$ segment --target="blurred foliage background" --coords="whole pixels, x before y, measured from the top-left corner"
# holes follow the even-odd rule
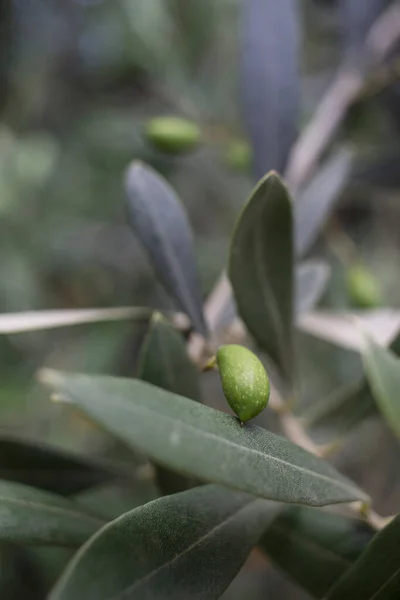
[[[241,58],[241,0],[0,0],[0,312],[130,305],[172,308],[171,302],[156,280],[143,251],[127,226],[124,204],[123,175],[131,159],[147,161],[169,179],[184,203],[194,230],[203,293],[205,298],[226,263],[230,231],[254,181],[243,116],[238,68]],[[366,303],[400,309],[400,88],[395,75],[388,83],[364,94],[351,109],[332,147],[347,144],[356,154],[355,164],[338,201],[335,213],[309,255],[324,258],[331,265],[332,275],[321,304],[325,309],[362,307],[364,301],[349,283],[349,269],[363,262],[374,289]],[[117,447],[85,421],[48,402],[46,395],[35,385],[34,374],[43,364],[82,371],[134,375],[137,352],[146,329],[145,324],[123,322],[86,325],[0,337],[0,431],[81,451],[125,460],[124,448]],[[302,30],[300,131],[308,123],[328,85],[351,47],[345,25],[348,21],[336,0],[303,0],[298,4]],[[366,487],[386,515],[399,499],[397,469],[399,449],[378,417],[374,414],[360,424],[358,416],[339,430],[352,429],[338,460],[343,468]],[[299,333],[303,411],[342,386],[356,382],[362,375],[359,355]],[[185,117],[200,125],[202,143],[190,153],[175,156],[162,153],[147,140],[145,130],[148,119],[164,114]],[[223,598],[229,599],[277,597],[308,598],[266,567],[265,559],[256,554]],[[211,375],[205,384],[209,403],[223,407],[221,393]],[[279,67],[279,55],[267,57]]]

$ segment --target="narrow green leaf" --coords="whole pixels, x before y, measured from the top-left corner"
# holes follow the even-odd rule
[[[299,264],[296,269],[295,276],[295,282],[296,286],[295,293],[295,310],[296,314],[303,312],[308,312],[313,309],[324,292],[330,276],[330,267],[326,262],[318,260],[310,260]]]
[[[193,400],[200,401],[200,389],[199,374],[195,366],[190,360],[182,337],[159,313],[155,313],[150,324],[147,335],[140,352],[138,368],[138,377],[144,381],[171,392],[184,396]],[[192,487],[194,481],[175,473],[164,467],[156,466],[156,480],[162,494],[176,493]]]
[[[102,466],[47,445],[39,445],[15,438],[2,436],[0,440],[0,479],[18,482],[38,488],[54,492],[63,495],[73,494],[90,487],[104,482],[113,478],[111,471]]]
[[[283,572],[312,595],[317,598],[321,598],[355,561],[373,536],[373,531],[366,525],[360,521],[314,509],[302,507],[290,507],[275,519],[261,540],[260,547]]]
[[[379,409],[396,435],[400,438],[400,398],[399,394],[400,386],[400,359],[390,350],[384,348],[376,343],[369,336],[365,335],[365,346],[363,354],[363,361],[366,374],[370,387]]]
[[[259,180],[268,170],[275,169],[282,173],[285,168],[290,150],[296,137],[300,103],[300,71],[299,58],[300,18],[296,0],[244,0],[242,10],[241,90],[244,120],[253,148],[255,177]],[[274,60],[265,59],[273,56]]]
[[[241,567],[271,517],[267,503],[246,494],[234,493],[217,486],[202,486],[186,492],[161,498],[123,515],[103,528],[80,549],[66,570],[50,596],[50,600],[110,600],[137,600],[186,599],[211,600],[219,598]]]
[[[253,424],[239,425],[236,418],[180,396],[175,395],[140,381],[102,376],[71,374],[45,370],[40,375],[42,381],[54,389],[59,400],[70,402],[122,440],[146,454],[152,459],[179,472],[248,492],[269,499],[317,506],[326,504],[356,500],[366,500],[368,496],[326,462],[310,454],[287,440]]]
[[[104,521],[87,513],[75,503],[62,497],[14,482],[0,481],[0,540],[28,545],[50,545],[55,546],[78,547],[103,525]]]
[[[294,367],[292,333],[293,311],[293,237],[292,209],[290,197],[282,181],[275,173],[271,172],[259,182],[239,217],[232,237],[230,253],[229,273],[239,313],[252,335],[261,347],[275,362],[287,379],[292,380]]]
[[[350,177],[351,173],[353,155],[349,150],[344,149],[333,155],[321,168],[301,193],[295,203],[294,214],[295,251],[297,256],[301,256],[306,253],[317,238],[328,217]]]
[[[154,313],[145,340],[141,349],[138,364],[138,378],[171,392],[199,401],[200,395],[199,373],[194,365],[190,360],[187,353],[185,344],[182,337],[159,313]]]
[[[197,272],[191,229],[187,216],[181,203],[172,187],[158,173],[148,166],[135,161],[127,171],[126,182],[127,205],[131,224],[137,236],[145,248],[160,279],[173,297],[180,309],[189,316],[195,329],[205,335],[206,329],[202,307],[202,297]]]
[[[377,533],[359,558],[330,591],[326,596],[326,600],[394,600],[398,598],[400,593],[400,516],[396,516],[384,529]]]

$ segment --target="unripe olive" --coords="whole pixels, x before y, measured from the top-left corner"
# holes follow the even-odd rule
[[[241,422],[243,423],[256,416],[265,408],[268,402],[270,393],[270,385],[268,376],[262,363],[251,351],[244,347],[232,344],[220,347],[216,355],[216,359],[220,372],[224,394],[230,406],[236,414]]]
[[[373,275],[361,264],[357,264],[350,267],[347,272],[347,287],[349,295],[354,305],[364,308],[376,308],[382,304],[381,292],[377,281]]]
[[[150,119],[147,123],[145,130],[147,139],[159,150],[165,153],[172,154],[180,154],[191,151],[200,143],[202,135],[200,129],[196,123],[178,117],[170,116],[161,116]]]
[[[246,141],[242,140],[236,140],[230,144],[226,152],[225,159],[226,163],[232,170],[237,171],[247,171],[250,169],[252,158],[252,153],[250,145]]]

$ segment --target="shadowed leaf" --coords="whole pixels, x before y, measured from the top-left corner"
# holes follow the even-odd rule
[[[14,482],[0,481],[0,540],[28,545],[46,545],[55,546],[78,547],[84,542],[103,525],[104,521],[87,513],[77,504],[62,497]]]
[[[127,204],[130,222],[137,236],[147,251],[149,257],[160,279],[176,302],[179,309],[189,316],[195,329],[205,335],[206,329],[202,309],[202,298],[198,278],[191,231],[188,219],[181,203],[171,186],[158,173],[148,166],[135,161],[128,170],[126,177],[126,184]]]
[[[383,529],[377,533],[359,558],[337,583],[326,596],[326,600],[394,600],[398,597],[400,589],[400,517],[398,516]]]

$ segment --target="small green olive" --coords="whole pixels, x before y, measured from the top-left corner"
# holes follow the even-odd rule
[[[350,298],[353,304],[358,307],[367,308],[375,308],[381,305],[382,303],[381,293],[378,282],[369,270],[361,264],[357,264],[350,267],[347,272],[347,287]]]
[[[220,347],[216,356],[216,361],[219,368],[224,394],[230,406],[242,423],[257,416],[266,406],[268,402],[270,393],[270,385],[268,376],[262,363],[251,351],[244,347],[232,344]]]
[[[200,129],[196,123],[178,117],[170,116],[161,116],[150,119],[146,124],[145,130],[146,136],[152,145],[162,152],[170,154],[179,154],[191,151],[200,143],[202,135]]]
[[[250,145],[246,141],[242,140],[237,140],[232,142],[227,149],[225,156],[225,161],[228,167],[234,171],[240,172],[247,171],[250,169],[252,158],[252,153]]]

